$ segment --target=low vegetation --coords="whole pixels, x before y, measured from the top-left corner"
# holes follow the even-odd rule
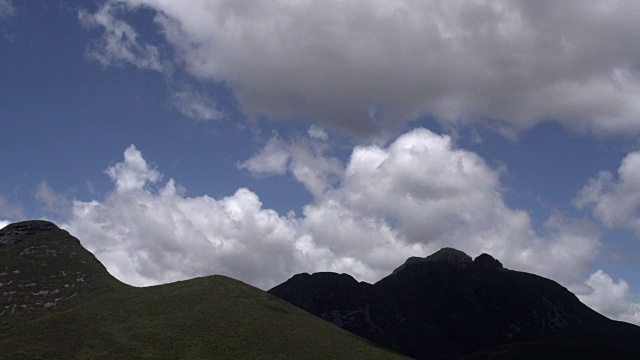
[[[78,241],[65,232],[56,228],[45,233],[24,236],[17,244],[0,245],[1,263],[7,270],[0,293],[15,292],[2,297],[2,307],[9,311],[0,317],[0,353],[3,359],[259,359],[401,359],[400,355],[389,352],[307,313],[263,291],[236,280],[221,276],[211,276],[146,288],[134,288],[118,282],[107,273],[89,252],[81,248]],[[61,290],[45,301],[42,297],[50,296],[53,289],[74,289],[63,296]],[[28,248],[41,250],[42,257],[23,253]],[[53,302],[60,297],[57,303],[47,306],[42,305]],[[55,243],[56,254],[52,252]]]

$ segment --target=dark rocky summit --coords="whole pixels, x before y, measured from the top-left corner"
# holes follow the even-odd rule
[[[11,245],[17,244],[31,235],[39,234],[58,229],[56,225],[50,222],[41,220],[31,220],[33,221],[28,221],[10,224],[0,230],[0,246]]]
[[[597,313],[580,302],[576,296],[554,281],[530,274],[504,269],[500,262],[486,253],[472,259],[461,251],[445,248],[425,258],[412,257],[388,276],[373,285],[357,281],[348,275],[330,273],[300,274],[273,288],[269,292],[352,333],[362,336],[379,345],[419,359],[494,358],[610,358],[611,354],[616,354],[617,358],[640,358],[640,327],[611,320]]]
[[[498,260],[487,254],[483,253],[474,259],[473,264],[473,268],[477,270],[484,270],[488,271],[497,270],[502,270],[503,268],[502,264]]]

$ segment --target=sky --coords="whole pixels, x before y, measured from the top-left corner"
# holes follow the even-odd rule
[[[640,325],[640,159],[640,3],[636,1],[399,0],[395,1],[343,0],[237,0],[94,0],[0,0],[0,225],[35,218],[52,220],[75,236],[120,280],[138,287],[221,273],[266,290],[301,272],[331,271],[349,273],[361,281],[376,282],[412,256],[426,256],[443,247],[455,247],[474,257],[486,251],[508,268],[549,277],[574,292],[584,303],[607,316]]]

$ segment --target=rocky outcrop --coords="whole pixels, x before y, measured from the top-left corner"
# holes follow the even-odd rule
[[[395,274],[411,266],[422,263],[441,263],[450,265],[455,268],[464,269],[468,267],[472,262],[472,258],[463,252],[452,248],[444,248],[427,257],[409,257],[404,264],[394,270],[392,274]]]
[[[94,255],[82,247],[79,240],[50,222],[37,220],[11,224],[0,230],[0,330],[14,322],[35,318],[57,310],[63,310],[95,295],[123,285],[111,276]]]
[[[474,259],[472,266],[476,270],[484,270],[488,271],[497,270],[502,270],[504,269],[500,261],[485,253],[483,253]]]
[[[59,228],[54,224],[50,222],[41,220],[33,220],[31,221],[27,221],[10,224],[0,230],[0,246],[11,245],[17,244],[30,236],[47,232],[53,230],[59,230]]]

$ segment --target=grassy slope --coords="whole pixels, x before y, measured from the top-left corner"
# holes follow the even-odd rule
[[[393,359],[401,357],[370,345],[363,340],[257,289],[236,280],[220,276],[212,276],[147,288],[121,288],[64,311],[52,313],[13,328],[9,333],[0,336],[0,352],[4,359],[52,359],[69,358],[88,359],[141,358],[192,359],[285,358],[324,359],[333,358],[356,359]]]
[[[399,359],[403,357],[376,347],[365,340],[340,329],[263,291],[236,280],[221,276],[212,276],[147,288],[135,288],[121,283],[112,277],[93,255],[82,247],[78,240],[54,226],[52,230],[23,237],[18,244],[0,246],[0,358],[5,359],[238,359],[246,358],[281,359]]]
[[[65,231],[56,228],[50,231],[29,235],[17,244],[0,246],[0,335],[15,323],[21,323],[50,313],[67,309],[111,290],[130,287],[112,277],[93,255],[81,246],[80,242]]]

